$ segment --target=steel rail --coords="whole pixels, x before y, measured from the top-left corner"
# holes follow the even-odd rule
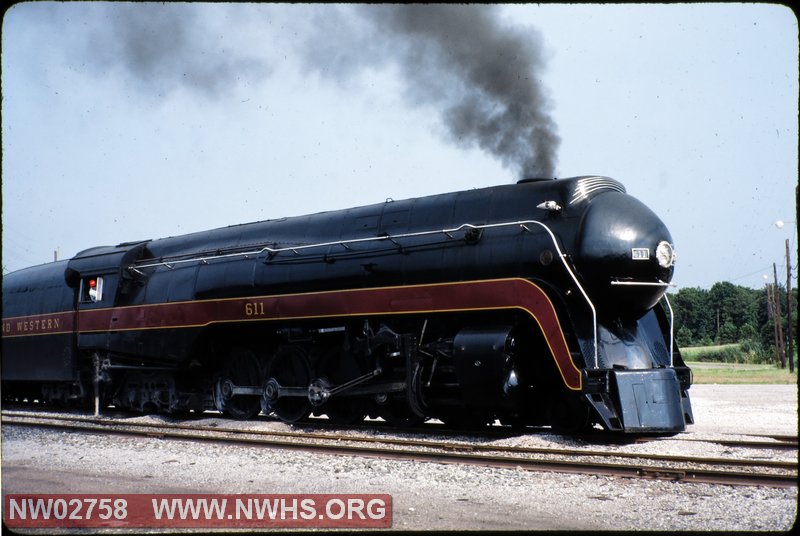
[[[704,438],[692,437],[692,432],[684,432],[680,437],[680,441],[700,442],[715,443],[721,445],[733,447],[772,450],[798,450],[798,436],[765,434],[733,434],[742,437],[765,438],[773,441],[767,441],[755,439]],[[661,441],[657,438],[638,438],[634,440],[638,443],[644,443],[656,441]]]
[[[349,441],[424,446],[439,448],[486,451],[501,451],[526,453],[620,457],[672,461],[679,460],[679,456],[644,453],[629,453],[610,451],[563,449],[476,444],[460,442],[448,442],[403,438],[348,436]],[[332,423],[324,418],[307,422],[295,423],[292,427],[329,428],[357,431],[385,428],[389,432],[422,435],[434,434],[484,437],[488,436],[502,438],[513,437],[521,434],[495,427],[480,428],[469,430],[457,430],[430,423],[414,428],[386,427],[384,422],[344,425]],[[798,446],[798,436],[772,435],[754,435],[775,440],[769,441],[691,437],[691,432],[680,434],[679,441],[714,443],[726,446],[770,450],[796,450]],[[169,427],[177,429],[207,431],[224,431],[232,433],[244,433],[283,437],[293,437],[326,440],[339,440],[343,436],[327,433],[299,431],[253,430],[175,423],[132,423],[142,427]],[[108,425],[125,424],[113,421],[113,417],[101,417],[85,414],[43,414],[30,411],[4,410],[1,417],[15,417],[89,422]],[[621,441],[615,436],[593,434],[583,437],[584,441],[609,444],[646,443],[671,440],[673,438],[626,438]],[[791,468],[787,463],[797,466],[797,462],[774,462],[767,460],[739,460],[727,458],[698,458],[687,456],[684,460],[700,463],[714,463],[718,460],[728,462],[732,465],[760,464]]]
[[[305,427],[310,428],[328,428],[352,430],[383,430],[407,434],[426,435],[434,434],[450,436],[465,436],[506,438],[535,433],[552,432],[549,426],[532,426],[520,429],[504,425],[496,425],[464,429],[449,428],[445,425],[432,422],[427,422],[414,427],[402,428],[392,427],[382,421],[351,424],[335,424],[326,419],[309,418],[309,420],[293,424],[295,428]],[[693,437],[695,432],[688,431],[682,432],[676,436],[656,436],[630,437],[618,436],[602,430],[595,429],[587,433],[572,436],[590,443],[614,445],[632,443],[643,443],[673,440],[714,443],[735,447],[763,449],[798,449],[798,437],[793,435],[769,434],[727,434],[742,437],[764,438],[774,440],[769,441],[716,438],[703,438]]]
[[[460,429],[449,428],[444,425],[430,422],[414,427],[402,428],[392,427],[382,421],[346,425],[333,423],[325,419],[314,419],[293,424],[295,428],[305,427],[310,428],[328,428],[352,430],[379,430],[427,436],[433,434],[451,436],[465,436],[506,438],[552,431],[547,426],[531,427],[522,430],[502,425]],[[648,437],[622,437],[600,430],[594,430],[587,434],[572,436],[590,443],[617,445],[621,444],[654,442],[675,440],[697,442],[715,443],[727,446],[771,450],[798,450],[798,436],[766,434],[732,434],[739,436],[773,439],[773,441],[714,438],[702,438],[692,437],[693,432],[685,431],[676,436]]]
[[[135,426],[145,428],[166,428],[185,431],[212,432],[235,434],[247,434],[268,437],[294,438],[305,440],[349,441],[359,443],[396,445],[459,451],[497,452],[591,457],[624,458],[645,460],[694,463],[705,465],[742,465],[797,470],[799,463],[775,460],[754,460],[727,458],[700,458],[688,456],[589,450],[561,449],[542,447],[530,447],[452,442],[400,438],[345,436],[313,432],[295,432],[268,430],[255,430],[179,424],[175,423],[119,423],[111,419],[82,416],[47,416],[20,413],[8,415],[25,418],[64,421],[88,422],[102,426]],[[763,446],[768,448],[773,443],[761,442],[748,442],[746,446]],[[715,443],[726,444],[730,442],[708,440]]]
[[[535,459],[516,456],[476,454],[472,452],[454,452],[454,450],[477,450],[532,453],[538,449],[502,448],[492,446],[397,440],[390,441],[380,438],[360,438],[360,442],[394,445],[394,448],[341,444],[348,441],[359,442],[359,438],[325,435],[300,434],[291,432],[258,431],[175,425],[161,425],[153,423],[120,424],[106,419],[70,419],[66,418],[5,416],[2,424],[35,427],[65,428],[87,432],[99,432],[120,435],[134,435],[184,440],[237,443],[300,450],[307,450],[343,455],[358,455],[385,458],[523,469],[528,470],[663,479],[685,482],[783,487],[797,486],[797,463],[784,465],[764,464],[764,460],[750,461],[744,465],[795,470],[794,474],[740,472],[680,467],[663,467],[556,459]],[[736,461],[727,459],[700,459],[684,457],[672,457],[668,461],[682,461],[690,463],[733,466]],[[598,455],[593,452],[571,451],[566,455],[588,457]],[[397,446],[424,447],[441,451],[426,451],[403,449]],[[624,458],[641,457],[612,452],[613,457]],[[558,449],[542,449],[545,453],[563,455]],[[326,439],[325,443],[310,443],[309,439]]]
[[[598,429],[586,434],[573,436],[589,443],[612,445],[635,443],[645,443],[676,440],[694,442],[716,443],[724,446],[770,450],[797,450],[799,444],[797,435],[775,434],[726,434],[741,437],[753,437],[754,439],[703,438],[693,436],[697,432],[685,431],[676,436],[666,436],[620,437]],[[358,431],[379,431],[428,436],[432,434],[448,436],[464,436],[506,438],[524,435],[528,432],[506,426],[490,426],[467,429],[457,429],[433,422],[429,422],[413,427],[401,428],[390,426],[385,421],[372,421],[363,423],[347,424],[334,423],[325,418],[312,418],[292,425],[296,429],[328,429]],[[108,421],[114,418],[108,415],[99,417],[95,415],[70,413],[55,414],[14,409],[2,411],[2,417],[19,417],[86,420],[93,421]],[[252,430],[248,432],[290,436],[317,437],[321,439],[340,437],[313,432],[287,432],[268,430]],[[549,427],[531,427],[527,430],[533,433],[550,431]],[[261,416],[251,422],[275,422],[273,418]],[[189,429],[199,429],[194,425],[184,425],[172,423],[167,425]],[[135,423],[141,426],[163,426],[156,423]],[[211,413],[208,418],[219,417],[217,413]],[[385,438],[384,441],[407,441]],[[758,440],[754,438],[765,438],[773,441]],[[357,438],[353,440],[367,440],[371,438]],[[210,430],[221,430],[218,426]],[[237,433],[237,428],[229,430]],[[608,454],[618,456],[617,452]],[[129,417],[131,413],[122,413]],[[484,448],[481,444],[476,448]]]
[[[692,441],[706,441],[715,443],[726,446],[744,448],[767,449],[774,449],[798,450],[798,442],[795,440],[794,442],[788,441],[778,441],[774,442],[760,441],[715,439],[711,440],[693,439],[689,439]]]

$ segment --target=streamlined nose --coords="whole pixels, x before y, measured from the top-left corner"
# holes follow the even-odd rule
[[[587,285],[587,291],[600,309],[620,314],[639,314],[651,308],[661,299],[674,273],[674,255],[671,235],[660,218],[641,202],[625,193],[610,191],[592,198],[582,219],[575,254],[575,263],[581,277]]]

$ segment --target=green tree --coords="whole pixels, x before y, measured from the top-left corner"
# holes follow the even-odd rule
[[[691,335],[690,340],[695,344],[712,334],[713,321],[708,311],[708,291],[698,288],[683,288],[670,298],[675,314],[675,326],[678,331],[685,327]]]
[[[679,344],[701,346],[717,343],[729,343],[749,341],[747,345],[748,352],[753,360],[774,360],[774,335],[772,313],[767,304],[766,289],[754,289],[740,286],[727,282],[719,282],[707,290],[699,288],[684,288],[669,297],[675,314],[676,336]],[[785,309],[785,288],[779,289],[782,308]],[[788,323],[788,316],[784,309],[782,323],[785,330]],[[797,311],[796,299],[792,310]]]
[[[736,327],[731,319],[729,318],[721,325],[718,333],[717,342],[719,344],[728,344],[737,342],[737,331]]]
[[[756,302],[758,293],[746,288],[727,282],[714,283],[708,293],[708,305],[712,310],[716,339],[725,338],[730,338],[730,329],[722,336],[721,330],[726,323],[731,323],[736,332],[746,323],[754,321],[756,316]],[[733,334],[734,340],[737,335]]]
[[[693,346],[694,342],[693,336],[691,331],[685,324],[677,330],[676,335],[676,340],[679,346]]]
[[[758,332],[753,322],[747,322],[743,324],[739,330],[739,340],[742,341],[748,340],[753,341],[758,341]]]

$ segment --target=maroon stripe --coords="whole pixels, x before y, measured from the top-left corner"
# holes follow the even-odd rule
[[[75,311],[67,311],[63,312],[5,318],[2,320],[2,337],[11,337],[35,335],[45,335],[69,332],[75,331]]]
[[[512,308],[523,309],[537,321],[542,330],[566,385],[572,389],[581,389],[581,373],[574,365],[557,316],[552,304],[542,289],[524,278],[482,281],[352,290],[174,303],[81,311],[79,315],[79,331],[113,331],[204,326],[212,323],[260,320],[279,320],[387,314],[401,314]]]

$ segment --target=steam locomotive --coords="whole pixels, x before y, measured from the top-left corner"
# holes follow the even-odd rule
[[[497,421],[516,426],[549,426],[571,434],[595,425],[619,433],[677,433],[694,421],[688,391],[693,378],[674,342],[671,312],[665,293],[673,274],[675,257],[668,230],[655,214],[610,177],[584,176],[558,180],[528,179],[518,183],[233,226],[181,236],[86,249],[70,259],[20,270],[3,277],[2,394],[4,400],[34,400],[49,404],[77,403],[145,412],[187,413],[215,409],[234,419],[248,419],[262,412],[294,424],[315,413],[338,423],[355,423],[369,416],[401,427],[434,418],[454,426],[480,426]]]

